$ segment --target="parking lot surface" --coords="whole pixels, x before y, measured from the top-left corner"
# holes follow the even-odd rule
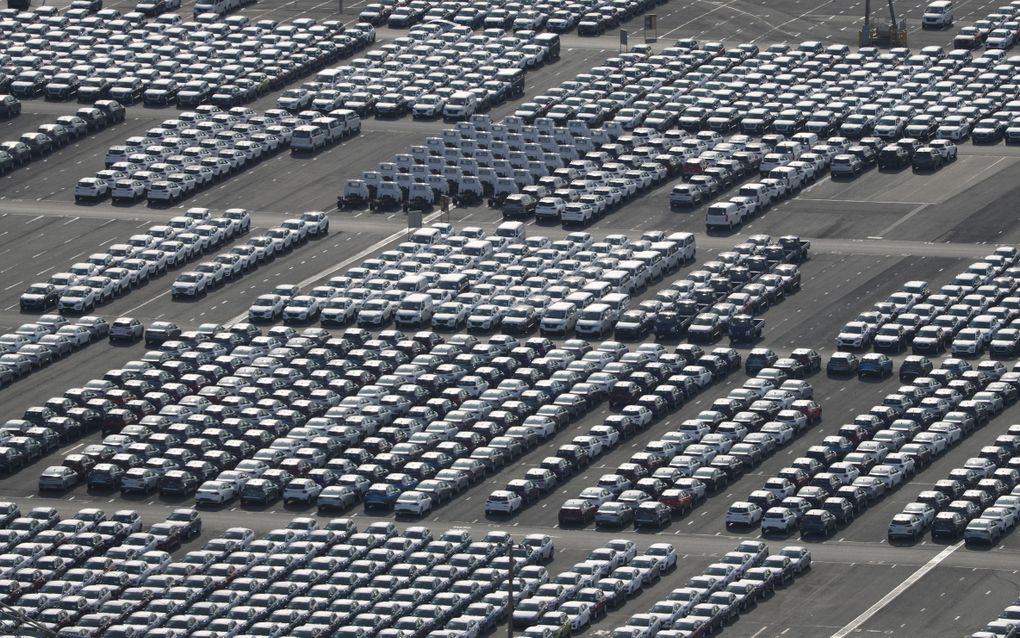
[[[732,230],[705,230],[706,206],[670,208],[670,192],[682,182],[679,172],[638,191],[622,205],[579,229],[525,217],[525,237],[569,242],[573,231],[588,233],[596,244],[622,234],[635,243],[646,233],[692,233],[698,249],[695,259],[634,290],[630,307],[649,301],[759,235],[794,236],[811,243],[807,260],[797,263],[801,286],[754,315],[764,320],[761,339],[734,346],[745,361],[752,348],[770,348],[783,358],[799,348],[816,350],[822,367],[806,376],[823,418],[724,486],[704,502],[656,529],[601,529],[592,523],[564,528],[557,517],[562,506],[597,481],[752,378],[740,365],[554,485],[549,492],[507,518],[485,512],[490,493],[542,466],[543,460],[622,411],[601,397],[531,450],[419,517],[399,517],[356,504],[337,513],[319,513],[314,502],[256,504],[235,499],[221,505],[199,505],[203,534],[171,551],[175,561],[235,526],[251,528],[259,537],[300,517],[349,517],[359,528],[395,520],[398,530],[423,525],[435,534],[466,527],[477,541],[490,532],[549,535],[555,547],[548,575],[563,573],[614,538],[635,541],[640,553],[656,542],[675,547],[678,567],[581,632],[604,637],[718,562],[744,540],[765,540],[774,555],[787,544],[807,547],[813,567],[722,627],[722,635],[748,638],[887,635],[966,636],[981,629],[1015,601],[1020,589],[1020,543],[1014,530],[981,547],[924,533],[916,542],[889,541],[889,521],[920,496],[1020,422],[1020,404],[1014,403],[825,539],[801,538],[799,533],[763,539],[760,528],[736,529],[724,525],[730,504],[741,500],[902,385],[896,375],[876,379],[830,376],[825,369],[842,326],[912,281],[925,281],[934,293],[998,248],[1020,244],[1016,219],[1018,146],[959,141],[957,160],[929,173],[875,167],[852,179],[830,179],[828,169],[797,193],[781,199]],[[411,239],[407,210],[335,206],[344,184],[454,126],[443,121],[362,117],[360,133],[307,156],[277,153],[168,207],[74,201],[75,181],[103,169],[107,150],[176,116],[184,109],[130,105],[124,122],[104,128],[0,177],[0,333],[12,333],[42,313],[19,310],[24,289],[198,206],[215,216],[235,207],[250,212],[250,230],[99,305],[91,313],[112,322],[121,317],[175,324],[185,332],[203,325],[247,323],[252,302],[282,285],[294,284],[307,294]],[[864,2],[670,0],[647,11],[658,16],[654,53],[683,39],[760,47],[810,41],[855,48]],[[136,510],[149,526],[176,509],[196,506],[194,496],[91,490],[82,482],[63,493],[39,492],[39,474],[105,439],[99,429],[63,439],[54,449],[0,480],[0,499],[22,507],[53,506],[66,518],[87,507]],[[25,411],[141,358],[152,349],[141,341],[110,343],[103,337],[1,389],[2,421],[21,419]],[[308,210],[327,212],[330,230],[260,263],[194,299],[175,299],[170,287],[180,274],[225,254]],[[642,13],[599,36],[562,33],[560,59],[527,72],[523,96],[498,105],[489,114],[492,123],[512,115],[520,105],[621,54],[618,29],[628,30],[631,47],[645,42]],[[335,20],[354,25],[367,2],[335,2],[263,0],[238,12],[253,20]],[[955,32],[984,18],[1002,3],[956,1],[954,26],[940,31],[919,28],[925,1],[895,4],[907,24],[911,51],[934,45],[949,50]],[[450,223],[453,233],[475,226],[491,238],[504,218],[483,200],[441,209],[426,208],[421,224]],[[14,139],[83,105],[24,98],[20,115],[0,123],[0,139]],[[408,30],[381,25],[361,57],[405,35]],[[282,86],[247,104],[258,114],[276,108]],[[652,332],[625,345],[631,351],[656,340]],[[127,13],[135,4],[116,0],[103,5]],[[685,339],[659,339],[671,354]],[[873,19],[885,21],[888,9],[876,2]],[[894,373],[910,352],[892,353]],[[1018,353],[999,359],[1012,371]],[[357,287],[341,281],[337,297]],[[320,326],[313,321],[293,326],[299,331]],[[610,335],[587,339],[597,348]],[[282,320],[259,324],[263,334]],[[331,336],[342,336],[345,327],[329,327]],[[986,354],[967,359],[974,365],[989,358]],[[730,345],[726,337],[703,348]],[[937,367],[949,354],[931,355]],[[179,10],[189,20],[193,2]],[[501,332],[478,334],[483,343]],[[562,347],[570,334],[551,338]],[[537,328],[519,339],[540,336]]]

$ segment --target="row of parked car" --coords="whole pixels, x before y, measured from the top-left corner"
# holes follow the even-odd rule
[[[737,195],[707,206],[705,222],[708,230],[732,230],[753,219],[777,201],[793,196],[827,174],[833,179],[856,178],[875,165],[882,169],[901,169],[910,165],[916,170],[933,171],[957,159],[957,146],[948,140],[935,139],[925,144],[913,138],[901,138],[890,144],[878,137],[870,136],[854,141],[844,137],[832,136],[820,143],[816,134],[802,131],[785,140],[778,134],[764,135],[760,144],[746,144],[747,135],[736,135],[707,152],[692,155],[687,148],[681,158],[687,156],[682,171],[688,174],[686,183],[676,186],[670,194],[670,207],[699,205],[708,202],[730,186],[737,185]],[[760,175],[760,181],[740,182],[755,171]],[[765,155],[757,151],[764,147]],[[738,154],[733,148],[743,149]]]
[[[73,115],[58,116],[53,122],[40,124],[35,131],[23,133],[18,139],[0,142],[0,176],[5,175],[36,160],[44,158],[52,153],[105,128],[124,121],[126,112],[123,106],[113,100],[99,100],[91,107],[81,108]],[[5,98],[10,96],[0,96],[0,104]]]
[[[635,242],[623,235],[609,235],[604,242],[594,242],[590,234],[578,232],[554,243],[544,236],[526,236],[522,222],[503,222],[491,236],[475,226],[456,230],[442,223],[413,233],[410,240],[303,294],[296,286],[285,284],[257,298],[249,309],[249,320],[303,323],[318,319],[324,327],[354,323],[363,328],[383,328],[394,322],[397,328],[428,327],[441,331],[500,332],[523,336],[538,329],[542,335],[599,338],[617,332],[619,337],[641,338],[662,301],[644,301],[639,309],[629,310],[632,295],[667,276],[695,257],[695,240],[689,233],[648,232]],[[628,327],[638,312],[640,325]]]
[[[585,560],[579,561],[544,584],[515,606],[510,621],[514,628],[525,629],[525,634],[532,637],[573,635],[589,628],[593,622],[606,615],[610,609],[622,606],[627,599],[636,596],[646,587],[658,582],[662,577],[676,569],[678,561],[676,548],[667,543],[654,543],[639,555],[635,542],[623,539],[615,539],[590,552]]]
[[[363,117],[395,118],[410,114],[416,119],[442,118],[447,121],[464,120],[523,94],[526,72],[559,59],[559,36],[525,31],[510,36],[498,29],[473,34],[471,29],[448,22],[437,21],[418,27],[346,65],[321,71],[313,82],[283,92],[277,100],[278,107],[292,111],[310,108],[325,112],[340,108],[351,109]]]
[[[717,43],[708,43],[702,51],[692,41],[678,41],[675,46],[645,60],[631,61],[630,73],[641,75],[634,67],[651,70],[652,75],[629,85],[628,77],[616,71],[626,57],[616,58],[520,107],[516,113],[529,122],[545,116],[560,124],[576,119],[608,129],[644,127],[662,131],[677,127],[693,133],[738,131],[747,135],[808,133],[816,140],[801,150],[810,155],[802,160],[786,152],[783,164],[795,161],[794,176],[776,173],[789,191],[827,171],[838,177],[854,177],[873,165],[934,170],[956,158],[955,142],[966,138],[971,128],[980,129],[974,138],[981,142],[1001,140],[1017,108],[1013,66],[995,54],[973,60],[967,51],[945,52],[933,46],[912,57],[908,49],[895,49],[884,55],[867,48],[855,54],[837,44],[826,49],[816,42],[805,42],[795,50],[778,44],[763,52],[747,44],[729,52]],[[727,182],[757,168],[743,152],[726,171]],[[700,165],[691,148],[682,159],[691,160],[691,169],[702,168],[720,158],[710,154]],[[817,153],[813,149],[820,139],[840,135],[838,144],[823,144]],[[708,89],[705,82],[716,82],[719,77],[730,81],[722,88]],[[766,174],[778,165],[768,161]],[[709,191],[693,195],[708,198]],[[802,80],[790,88],[789,80]],[[879,94],[892,87],[889,96]]]
[[[36,312],[56,309],[62,314],[86,314],[98,307],[125,294],[170,270],[218,249],[230,241],[249,231],[251,222],[250,214],[243,209],[228,209],[220,216],[214,218],[206,208],[191,208],[184,215],[172,217],[164,224],[155,225],[121,243],[110,244],[101,252],[93,253],[84,261],[73,264],[66,271],[52,274],[46,282],[30,284],[19,298],[21,311]],[[196,269],[214,274],[221,268],[235,267],[241,256],[232,251],[201,265]],[[269,253],[275,242],[291,235],[288,230],[279,237],[265,238],[264,249]]]
[[[624,404],[621,414],[610,416],[604,424],[592,427],[587,434],[576,436],[568,443],[560,445],[553,456],[542,459],[538,466],[525,471],[523,478],[510,480],[504,489],[493,491],[487,499],[485,509],[489,516],[513,516],[524,508],[553,493],[577,472],[667,414],[682,406],[713,381],[727,375],[735,360],[739,368],[739,355],[730,349],[719,349],[707,354],[697,346],[680,346],[672,354],[659,344],[642,344],[629,353],[616,342],[602,342],[594,352],[585,353],[582,358],[599,364],[597,369],[569,391],[556,397],[553,406],[575,404],[574,395],[593,396],[588,405],[583,405],[578,418],[608,399],[611,406],[620,407]],[[518,431],[505,433],[511,445],[511,459],[521,456],[553,437],[576,418],[548,420],[541,409],[537,416],[526,419]],[[589,510],[577,511],[576,503],[570,500],[561,511],[560,524],[590,522],[596,504]],[[651,527],[661,526],[669,514],[649,510],[647,524]],[[566,342],[573,345],[576,340]]]
[[[172,13],[149,18],[138,10],[123,14],[112,8],[93,13],[75,7],[62,14],[47,6],[26,11],[4,10],[0,13],[0,33],[9,44],[0,63],[0,91],[22,98],[42,97],[49,100],[76,100],[87,103],[110,98],[121,103],[192,108],[207,102],[226,108],[247,102],[351,55],[375,41],[375,29],[368,23],[346,27],[339,21],[318,22],[304,17],[283,24],[269,19],[252,22],[248,17],[237,15],[225,18],[206,12],[189,22]]]
[[[391,523],[372,523],[362,533],[350,519],[332,519],[320,526],[317,518],[296,518],[258,538],[251,529],[234,527],[151,575],[126,585],[116,604],[105,603],[100,611],[82,616],[63,636],[96,635],[89,630],[98,626],[104,637],[221,635],[291,638],[428,636],[440,631],[449,636],[474,638],[508,617],[512,602],[504,584],[512,563],[515,575],[513,597],[517,603],[550,579],[543,563],[552,558],[552,538],[538,534],[515,540],[508,533],[493,531],[477,542],[466,529],[450,529],[436,536],[426,527],[411,527],[400,531]]]
[[[726,65],[757,57],[755,48],[741,48],[719,69],[711,65],[725,50],[675,47],[658,56],[647,57],[638,53],[625,53],[577,80],[567,82],[497,125],[478,117],[439,138],[427,140],[425,147],[412,147],[409,158],[403,155],[356,180],[349,181],[339,199],[341,207],[377,202],[383,207],[417,200],[411,189],[452,195],[456,203],[472,204],[488,199],[494,205],[532,185],[536,193],[526,193],[540,205],[544,194],[558,196],[564,206],[590,193],[588,188],[571,189],[557,195],[554,191],[608,162],[626,170],[644,171],[647,175],[623,176],[617,194],[603,199],[603,208],[629,191],[654,180],[664,166],[673,171],[696,151],[708,151],[709,138],[691,140],[690,147],[667,153],[665,149],[647,148],[639,156],[629,152],[653,138],[648,134],[683,127],[691,133],[714,133],[721,143],[721,133],[734,129],[729,125],[710,126],[698,118],[691,122],[674,117],[637,118],[644,111],[629,104],[653,104],[638,98],[652,96],[659,101],[673,99],[663,88],[672,81],[671,93],[686,93],[726,71]],[[775,186],[767,196],[773,199],[808,179],[808,173],[824,174],[829,160],[852,146],[847,139],[807,166]],[[734,174],[756,169],[739,155],[731,169],[709,183],[703,197],[736,179]],[[811,44],[797,56],[782,56],[784,49],[769,52],[768,61],[781,57],[784,64],[809,57],[823,56],[830,66],[843,50],[808,54],[819,49]],[[509,141],[521,146],[536,143],[523,157],[495,142]],[[600,156],[602,146],[616,141],[633,130],[636,138],[624,137],[624,149],[612,147]],[[816,140],[836,129],[822,126],[806,129]],[[866,145],[861,153],[870,162],[876,158],[878,149]],[[597,115],[585,118],[579,108],[590,103]],[[606,118],[606,109],[621,110],[620,120]],[[791,135],[801,129],[794,126],[782,129]],[[760,127],[749,132],[759,134],[771,129]],[[864,98],[850,96],[852,103],[862,103]],[[505,133],[522,134],[520,142]],[[805,84],[803,93],[810,96],[811,86]],[[605,106],[594,103],[607,95]],[[547,207],[555,215],[556,207],[551,201]],[[872,58],[866,56],[858,62],[863,65]],[[702,162],[701,170],[714,167]],[[596,166],[581,162],[582,156]],[[433,198],[418,203],[427,206]],[[617,155],[627,156],[618,163]],[[851,167],[860,165],[850,160]]]
[[[219,287],[244,275],[261,265],[306,244],[309,240],[323,238],[328,234],[329,219],[325,212],[309,211],[296,218],[287,219],[258,236],[249,239],[243,244],[232,246],[229,252],[216,255],[212,260],[199,264],[195,269],[179,274],[169,288],[173,299],[196,299]]]
[[[553,373],[579,357],[580,351],[555,350],[547,339],[530,340],[526,348],[510,337],[481,346],[474,337],[461,336],[444,345],[435,333],[424,333],[409,341],[399,333],[381,334],[387,341],[372,340],[358,328],[330,341],[324,330],[308,329],[300,339],[292,328],[272,328],[266,338],[247,325],[226,333],[211,325],[200,333],[172,338],[143,358],[25,414],[25,423],[11,423],[12,427],[48,422],[80,401],[93,410],[92,423],[111,433],[99,444],[90,445],[64,464],[78,468],[89,487],[190,496],[203,503],[220,504],[240,496],[245,503],[268,503],[280,498],[344,509],[363,499],[368,507],[394,507],[400,513],[420,513],[446,501],[508,462],[510,438],[486,445],[557,397],[561,402],[541,411],[541,415],[565,424],[596,402],[596,393],[562,395],[597,366],[587,359],[552,380]],[[529,365],[531,386],[519,377],[506,378],[523,365]],[[501,387],[478,401],[489,385],[489,379]],[[617,344],[613,351],[621,355],[626,348]],[[188,341],[201,343],[186,352]],[[414,488],[399,504],[398,497]]]
[[[691,472],[672,471],[666,466],[686,445],[674,445],[673,439],[653,440],[623,464],[598,478],[596,485],[582,489],[577,498],[569,499],[561,506],[558,516],[561,526],[584,525],[594,521],[599,528],[621,528],[634,524],[635,528],[660,529],[669,523],[674,513],[685,513],[706,497],[705,491],[695,492],[690,480]],[[686,372],[663,379],[643,375],[643,370],[617,381],[609,390],[610,405],[620,410],[618,414],[610,415],[602,425],[593,427],[586,436],[575,437],[575,442],[583,443],[590,439],[598,440],[598,453],[607,453],[628,438],[650,428],[713,383],[725,379],[732,371],[740,369],[740,356],[732,350],[718,349],[699,365],[709,375],[697,376],[698,366],[686,368]],[[717,359],[722,362],[723,366],[711,366]]]
[[[843,326],[836,338],[836,348],[851,350],[873,349],[877,352],[898,353],[908,348],[916,355],[940,355],[947,352],[958,357],[978,356],[987,352],[992,357],[1012,358],[1020,351],[1020,332],[1014,322],[1020,315],[1020,296],[1016,293],[1020,280],[1020,270],[1017,266],[1018,253],[1014,247],[1000,247],[968,266],[934,294],[926,281],[908,281],[885,299]]]
[[[663,304],[651,318],[655,337],[665,339],[687,338],[690,342],[713,343],[728,335],[731,343],[752,343],[761,338],[764,321],[755,317],[800,289],[801,279],[798,264],[807,260],[810,243],[793,236],[782,236],[778,241],[767,235],[754,235],[691,272],[655,295]]]
[[[995,636],[1000,636],[1007,635],[1011,632],[1015,633],[1020,626],[1020,600],[1016,600],[1002,611],[997,618],[989,622],[983,629],[970,634],[970,638],[991,638]]]
[[[296,152],[316,151],[360,133],[360,117],[342,108],[325,116],[317,112],[301,112],[296,117],[285,111],[270,110],[261,115],[246,107],[234,107],[224,111],[213,105],[200,105],[195,111],[183,112],[138,136],[129,137],[124,144],[111,147],[105,155],[105,168],[91,177],[80,180],[75,189],[75,201],[95,201],[110,197],[114,203],[127,204],[145,200],[151,205],[165,206],[177,203],[286,149]]]
[[[821,420],[821,408],[812,399],[813,389],[806,381],[787,377],[790,363],[802,377],[809,368],[799,359],[784,360],[784,368],[764,367],[741,387],[718,399],[693,419],[686,420],[658,439],[652,441],[613,471],[600,477],[594,486],[585,488],[574,502],[568,501],[561,510],[561,522],[566,523],[576,516],[582,524],[593,520],[600,527],[628,526],[632,521],[636,527],[660,527],[669,523],[673,514],[685,515]],[[634,392],[632,388],[621,386],[611,397],[625,403],[620,416],[614,415],[607,420],[607,426],[642,416],[628,397]],[[713,383],[740,369],[740,358],[729,350],[729,368],[707,380]],[[653,411],[652,418],[661,416]]]
[[[702,574],[692,577],[684,587],[675,588],[664,598],[656,602],[647,613],[633,614],[623,625],[612,630],[612,636],[619,638],[675,638],[712,635],[738,620],[740,616],[756,608],[757,604],[773,596],[777,589],[790,585],[811,568],[812,558],[808,549],[801,546],[787,546],[772,555],[768,545],[759,541],[742,541],[736,548],[705,568]]]
[[[163,521],[145,528],[139,514],[132,510],[119,510],[108,516],[103,510],[92,508],[82,509],[72,517],[62,518],[55,508],[40,507],[24,512],[14,502],[0,503],[0,518],[4,523],[0,538],[0,594],[10,615],[0,621],[0,631],[12,635],[22,635],[27,627],[22,618],[36,624],[31,631],[43,630],[65,638],[97,635],[114,620],[126,619],[134,610],[153,599],[156,592],[168,593],[171,586],[184,579],[182,575],[170,577],[171,552],[200,534],[202,522],[195,510],[175,510]],[[97,615],[112,620],[101,626],[82,620]],[[107,633],[108,636],[137,636],[133,633]],[[83,626],[71,629],[77,622],[84,622]]]
[[[905,483],[919,471],[1016,400],[1020,376],[997,361],[983,361],[974,367],[960,359],[945,359],[939,367],[908,376],[903,386],[883,397],[882,403],[857,416],[780,470],[751,496],[758,498],[754,517],[746,524],[761,525],[763,533],[787,534],[799,530],[802,535],[827,537]],[[954,499],[972,500],[978,493],[963,494],[967,488],[958,483],[938,481],[932,489]],[[941,496],[924,493],[917,508],[933,518],[937,507],[945,502]],[[988,470],[995,478],[1015,483],[1015,471],[998,471],[993,467]],[[918,529],[910,529],[891,531],[892,536],[916,536]]]
[[[959,466],[950,470],[944,480],[937,482],[932,492],[923,492],[917,501],[907,505],[889,521],[888,532],[889,541],[918,541],[929,529],[933,539],[958,539],[962,536],[968,544],[994,545],[1020,521],[1020,460],[1016,436],[1020,427],[1012,425],[990,445],[982,447],[975,456],[968,458]],[[928,444],[933,448],[932,455],[938,457],[958,442],[944,437],[929,437]],[[1015,396],[1004,396],[1002,402],[1004,408],[1015,400]]]
[[[548,2],[507,2],[503,0],[481,4],[474,4],[461,0],[402,0],[394,3],[367,3],[359,14],[359,20],[378,26],[387,26],[391,28],[406,28],[422,22],[448,21],[472,29],[497,29],[501,31],[549,31],[555,33],[566,33],[577,28],[581,35],[596,35],[664,2],[653,0],[620,0],[613,2],[590,0],[553,4]]]
[[[0,388],[5,387],[35,371],[39,370],[56,361],[68,356],[95,341],[104,337],[97,328],[97,320],[92,317],[80,317],[74,324],[61,315],[42,315],[33,322],[22,324],[12,332],[0,335]]]
[[[982,48],[1008,50],[1014,46],[1020,33],[1020,4],[1012,2],[997,7],[983,18],[975,21],[969,26],[961,28],[953,38],[953,47],[970,50]],[[952,26],[952,5],[948,2],[948,7],[942,6],[930,7],[926,14],[931,14],[925,22],[931,22],[933,26]],[[935,2],[935,5],[947,4]]]

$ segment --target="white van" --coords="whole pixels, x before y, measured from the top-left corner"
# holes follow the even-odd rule
[[[396,285],[396,289],[409,293],[423,293],[428,287],[428,279],[422,275],[408,275],[401,278]]]
[[[941,29],[950,27],[953,23],[953,5],[951,1],[947,0],[939,0],[931,2],[925,10],[922,17],[922,29]]]
[[[322,88],[331,88],[344,81],[348,76],[347,70],[342,67],[337,68],[329,68],[318,72],[316,76],[316,81],[326,86]]]
[[[578,318],[578,312],[574,304],[564,301],[551,304],[544,313],[540,322],[540,330],[543,336],[548,336],[565,335],[574,328]]]
[[[799,190],[803,185],[803,177],[799,171],[795,168],[790,166],[780,166],[773,169],[769,172],[768,177],[774,179],[778,179],[786,182],[788,192]]]
[[[680,251],[681,257],[685,264],[692,263],[696,257],[696,243],[695,234],[688,232],[675,232],[665,237],[667,241],[675,242],[678,246]]]
[[[319,127],[326,132],[327,143],[334,143],[344,138],[344,127],[342,122],[335,118],[329,117],[320,117],[312,120],[311,124]]]
[[[601,300],[601,303],[607,306],[610,310],[612,320],[615,321],[630,307],[631,297],[629,294],[615,292],[604,295]]]
[[[762,210],[771,204],[772,198],[768,189],[764,184],[754,182],[742,184],[738,192],[738,196],[747,197],[758,202],[758,210]]]
[[[425,246],[429,246],[441,242],[442,234],[440,230],[436,228],[421,228],[412,233],[411,241],[414,243]]]
[[[468,119],[474,115],[477,108],[477,99],[474,93],[467,91],[457,91],[452,94],[443,108],[443,115],[444,121],[460,121]]]
[[[357,112],[351,109],[336,109],[328,112],[328,117],[338,120],[340,122],[343,136],[351,136],[360,133],[361,129],[361,122],[360,117]]]
[[[713,203],[706,211],[706,226],[708,231],[722,229],[731,230],[742,223],[740,210],[736,204],[728,202]]]
[[[395,323],[398,328],[404,328],[417,327],[430,324],[435,311],[433,297],[422,293],[415,293],[407,296],[400,304],[395,315]]]
[[[473,240],[464,245],[462,252],[467,255],[477,258],[479,261],[487,259],[491,257],[493,251],[491,242],[484,240]]]
[[[292,152],[312,151],[313,152],[325,147],[328,143],[327,132],[319,126],[311,125],[303,125],[295,128],[292,135],[290,146]]]
[[[523,241],[526,237],[526,228],[524,223],[519,221],[505,221],[498,225],[495,231],[497,236],[506,238],[506,242],[516,242]]]
[[[575,325],[575,334],[579,337],[599,337],[611,331],[614,324],[612,316],[613,311],[606,303],[594,303],[582,309]]]
[[[635,292],[640,287],[640,283],[634,280],[628,271],[614,269],[602,273],[600,277],[610,285],[612,291],[616,293],[630,293]]]

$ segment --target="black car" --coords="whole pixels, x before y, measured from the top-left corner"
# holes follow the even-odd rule
[[[662,503],[657,501],[643,502],[634,510],[634,524],[636,529],[661,529],[670,523],[672,518],[672,513],[669,507]]]
[[[890,144],[883,148],[878,155],[878,166],[882,169],[901,169],[911,164],[911,155],[907,150],[900,146],[895,144]]]
[[[35,159],[40,158],[52,152],[56,146],[54,140],[46,134],[38,132],[24,133],[19,140],[30,149],[31,157]]]
[[[906,357],[900,367],[899,374],[899,378],[901,382],[909,383],[918,377],[925,376],[933,370],[934,365],[927,357],[915,355],[911,355]]]
[[[15,117],[21,113],[22,106],[20,100],[11,95],[0,95],[0,116],[7,118]]]
[[[108,79],[94,76],[87,78],[81,82],[77,94],[77,101],[80,103],[93,103],[99,100],[108,98],[112,84]]]
[[[836,352],[829,360],[826,367],[827,374],[833,376],[847,376],[856,375],[858,371],[860,360],[858,356],[852,353],[844,352]]]
[[[56,288],[53,284],[43,283],[37,283],[29,286],[22,294],[19,300],[20,310],[27,311],[45,311],[56,306],[60,296]]]
[[[15,167],[20,167],[32,161],[33,157],[32,148],[23,142],[17,141],[0,142],[0,149],[10,155],[14,163]]]
[[[102,129],[106,127],[108,123],[108,118],[105,112],[100,109],[93,107],[84,107],[77,110],[75,115],[85,121],[89,132],[94,132]]]
[[[869,146],[860,144],[852,146],[847,149],[847,153],[857,157],[865,167],[869,167],[875,165],[877,161],[877,154],[875,150]]]
[[[213,90],[208,83],[202,80],[193,80],[182,85],[176,95],[176,99],[177,105],[181,107],[188,106],[196,106],[206,101],[211,97]]]
[[[138,78],[129,76],[117,80],[110,89],[109,96],[121,104],[133,104],[141,99],[145,89],[145,84]]]
[[[108,125],[125,121],[126,116],[126,110],[122,104],[116,100],[109,99],[105,99],[94,102],[94,107],[100,109],[106,114]]]
[[[993,118],[986,118],[978,121],[974,126],[971,132],[971,138],[973,143],[978,144],[993,144],[997,143],[1003,139],[1007,127],[1005,123]]]
[[[836,518],[833,514],[826,510],[814,509],[807,511],[801,519],[800,524],[800,531],[802,536],[807,537],[827,537],[836,531],[838,526]]]
[[[198,489],[199,483],[198,479],[188,471],[171,470],[164,473],[164,474],[159,480],[157,486],[161,496],[188,496],[195,493]]]
[[[642,339],[651,332],[655,324],[655,316],[645,311],[637,309],[625,311],[620,317],[615,328],[615,338],[623,340],[633,340]]]

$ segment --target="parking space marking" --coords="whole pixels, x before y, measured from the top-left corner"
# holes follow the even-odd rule
[[[964,545],[964,541],[960,541],[945,549],[919,568],[863,613],[832,635],[831,638],[844,638],[855,631],[914,584],[934,569],[957,550]]]

